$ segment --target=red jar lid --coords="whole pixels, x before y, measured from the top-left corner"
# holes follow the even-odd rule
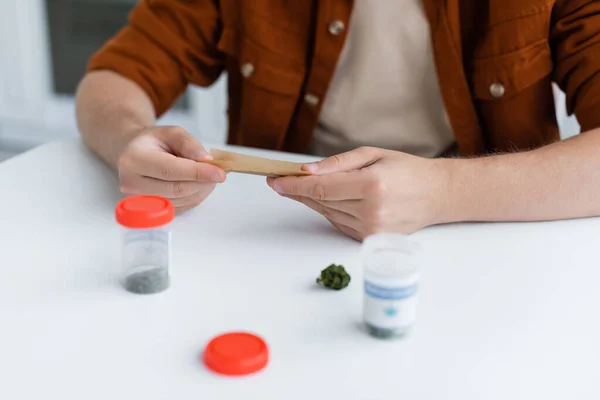
[[[213,371],[221,374],[233,376],[246,375],[256,372],[264,368],[268,362],[268,348],[264,340],[257,336],[249,333],[239,332],[234,332],[218,336],[211,340],[206,347],[203,356],[204,362],[207,367]]]
[[[117,204],[115,212],[117,222],[123,226],[135,229],[144,229],[160,227],[169,223],[173,220],[175,215],[174,208],[170,200],[157,196],[132,196],[122,200]]]

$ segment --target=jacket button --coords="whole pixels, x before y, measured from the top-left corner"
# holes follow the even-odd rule
[[[491,84],[490,86],[490,92],[491,96],[495,98],[499,98],[503,97],[505,93],[505,89],[504,85],[498,82]]]
[[[328,29],[329,33],[335,36],[339,35],[343,33],[345,29],[345,25],[343,21],[339,20],[334,20],[334,21],[330,23]]]
[[[243,77],[248,78],[254,74],[255,68],[253,64],[249,62],[245,62],[241,67],[240,70]]]
[[[319,104],[320,100],[318,96],[312,93],[307,93],[304,97],[305,102],[311,106],[316,106]]]

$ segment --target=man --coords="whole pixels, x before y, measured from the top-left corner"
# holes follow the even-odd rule
[[[168,109],[189,83],[208,87],[226,70],[229,90],[229,143],[295,152],[308,152],[326,157],[322,162],[304,167],[314,173],[308,177],[268,179],[268,184],[281,195],[301,202],[325,216],[339,231],[359,240],[374,232],[412,232],[429,225],[462,221],[529,221],[600,216],[600,68],[600,1],[584,0],[142,0],[132,12],[129,25],[94,55],[78,92],[77,113],[81,133],[87,144],[118,172],[124,194],[156,194],[171,198],[179,213],[199,205],[226,176],[222,170],[201,161],[210,157],[199,142],[181,128],[155,126],[155,118]],[[576,115],[584,133],[560,143],[552,95],[552,81],[566,91],[568,111]]]

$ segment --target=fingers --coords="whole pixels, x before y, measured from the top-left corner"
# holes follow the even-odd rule
[[[317,201],[325,207],[337,210],[355,216],[359,215],[364,207],[364,200],[351,200],[331,201],[326,200],[322,201]]]
[[[169,182],[143,177],[138,177],[128,183],[121,183],[121,190],[124,194],[133,195],[158,195],[169,199],[172,203],[175,209],[178,214],[189,210],[199,205],[214,189],[216,184],[205,184],[193,182]]]
[[[167,145],[169,149],[174,155],[196,161],[212,160],[212,156],[208,153],[199,141],[184,129],[179,127],[167,127],[158,131],[157,136],[163,143]]]
[[[214,187],[212,187],[184,198],[170,199],[177,213],[180,214],[184,212],[192,209],[196,207],[201,204],[204,200],[211,192]]]
[[[363,240],[363,236],[356,230],[352,228],[346,226],[331,222],[332,225],[338,230],[347,236],[358,241],[362,241]]]
[[[364,210],[365,206],[365,200],[345,200],[337,201],[321,200],[317,200],[313,199],[324,207],[331,209],[340,211],[353,216],[357,216],[362,214]],[[291,196],[287,195],[282,195],[286,197],[291,198]],[[295,199],[300,196],[295,196],[294,200]]]
[[[221,183],[225,181],[226,175],[222,169],[213,165],[178,157],[172,154],[158,150],[150,151],[146,149],[129,154],[127,158],[121,160],[119,169],[125,171],[131,171],[147,177],[168,181],[191,181],[209,183]]]
[[[364,187],[365,181],[360,179],[357,171],[353,171],[321,176],[285,177],[266,180],[272,189],[281,194],[306,197],[321,201],[359,200],[363,198]]]
[[[214,189],[216,185],[203,183],[183,181],[170,182],[146,177],[134,176],[132,177],[121,177],[121,191],[126,194],[133,195],[156,195],[168,198],[172,203],[178,215],[199,205]]]
[[[317,175],[321,175],[339,172],[346,172],[355,170],[359,170],[367,166],[372,164],[381,158],[380,149],[368,147],[362,147],[351,151],[330,157],[316,163],[304,164],[303,169]]]
[[[127,176],[121,175],[121,192],[130,195],[153,195],[160,196],[172,199],[184,198],[199,192],[208,184],[191,181],[166,181],[137,175]]]
[[[299,196],[292,196],[286,195],[285,197],[295,200],[303,204],[312,209],[323,216],[330,221],[343,225],[351,227],[358,227],[359,221],[353,216],[344,212],[331,208],[323,206],[322,204],[310,198]]]
[[[226,172],[219,167],[200,161],[206,161],[212,158],[198,141],[183,129],[174,127],[153,127],[135,137],[127,146],[119,158],[118,169],[120,179],[121,191],[126,194],[135,195],[155,195],[171,199],[177,213],[183,212],[197,206],[215,189],[215,184],[224,182],[226,178]]]

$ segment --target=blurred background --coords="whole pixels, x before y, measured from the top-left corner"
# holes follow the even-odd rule
[[[44,143],[78,136],[74,116],[74,93],[77,85],[83,75],[88,59],[108,39],[127,23],[128,14],[138,0],[0,0],[0,161]],[[226,88],[223,77],[210,89],[190,88],[171,111],[161,119],[160,124],[181,125],[206,142],[221,143],[225,141],[226,119]]]
[[[0,0],[0,161],[44,143],[78,136],[74,116],[74,91],[83,74],[89,56],[126,23],[128,14],[138,0]],[[171,111],[158,123],[183,126],[204,142],[217,144],[224,142],[226,126],[225,113],[226,106],[225,81],[223,77],[210,89],[190,88]],[[564,138],[580,132],[575,118],[567,118],[564,108],[564,95],[557,90],[557,113]]]

